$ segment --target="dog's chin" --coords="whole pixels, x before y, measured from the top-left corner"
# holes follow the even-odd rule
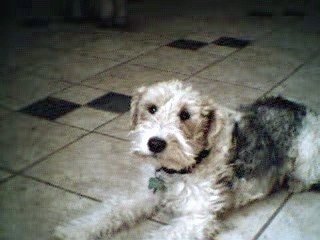
[[[179,165],[181,166],[173,165],[168,165],[164,164],[166,165],[159,165],[163,168],[164,168],[177,171],[178,172],[184,170],[190,170],[194,168],[194,164],[188,165],[183,165],[185,166]]]
[[[157,164],[158,166],[179,171],[179,170],[191,168],[194,166],[195,162],[193,155],[187,154],[189,155],[186,155],[180,152],[180,154],[176,152],[176,154],[172,155],[167,155],[169,154],[165,152],[161,153],[156,153],[143,151],[135,149],[136,150],[132,150],[132,153],[137,156],[141,158],[150,160]]]
[[[175,156],[168,156],[164,154],[161,154],[155,157],[157,162],[163,167],[169,169],[177,170],[178,171],[184,169],[192,168],[192,167],[195,163],[195,161],[193,157],[191,156],[179,156],[178,154]]]

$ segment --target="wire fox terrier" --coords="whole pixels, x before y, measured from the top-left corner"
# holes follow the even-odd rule
[[[169,224],[144,235],[142,239],[169,240],[192,240],[213,239],[218,232],[221,213],[247,204],[255,200],[263,198],[279,187],[286,186],[292,192],[304,191],[320,181],[320,117],[298,104],[279,97],[266,98],[236,111],[221,106],[179,81],[157,83],[150,87],[142,87],[137,90],[131,101],[132,151],[142,157],[153,157],[157,163],[155,174],[149,181],[149,187],[154,191],[150,195],[120,202],[113,208],[101,208],[64,226],[56,228],[55,236],[60,239],[89,240],[99,236],[112,234],[125,226],[132,226],[140,219],[152,216],[161,208],[169,212],[174,216]]]

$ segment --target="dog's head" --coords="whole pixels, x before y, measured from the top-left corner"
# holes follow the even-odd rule
[[[208,99],[200,96],[198,92],[194,91],[191,86],[188,86],[179,81],[166,82],[158,83],[149,87],[142,87],[137,90],[132,99],[131,106],[131,121],[132,151],[139,155],[155,157],[162,167],[178,170],[190,167],[196,162],[195,158],[199,152],[205,149],[209,149],[215,134],[218,134],[222,124],[216,107],[214,103]]]

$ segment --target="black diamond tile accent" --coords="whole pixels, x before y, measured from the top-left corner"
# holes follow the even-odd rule
[[[273,13],[268,11],[252,10],[254,11],[250,11],[248,14],[248,16],[259,17],[272,17],[273,15]]]
[[[292,10],[288,9],[289,10],[285,10],[283,13],[284,16],[289,16],[300,17],[304,17],[305,15],[305,13],[301,11],[296,10]]]
[[[246,46],[252,42],[249,40],[235,38],[229,37],[221,37],[216,40],[211,43],[213,43],[220,46],[224,46],[236,48],[242,48]]]
[[[20,112],[35,116],[36,116],[50,120],[54,120],[70,112],[79,107],[81,105],[71,102],[60,99],[49,97],[47,97],[46,99],[40,100],[21,109]]]
[[[178,39],[180,40],[176,40],[166,45],[166,46],[176,48],[183,49],[196,50],[207,45],[208,45],[208,43],[199,41],[183,39]]]
[[[131,97],[123,94],[112,92],[110,92],[86,104],[91,107],[102,110],[120,113],[122,113],[126,112],[130,110],[130,107]]]

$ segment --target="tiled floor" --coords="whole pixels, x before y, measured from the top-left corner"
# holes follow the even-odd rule
[[[190,82],[202,92],[215,98],[217,102],[233,108],[251,102],[264,95],[281,95],[305,104],[320,114],[320,32],[318,27],[307,25],[308,12],[303,8],[308,1],[237,1],[192,0],[154,1],[129,1],[130,28],[126,31],[114,29],[99,29],[93,24],[72,25],[57,21],[44,28],[15,28],[16,32],[10,35],[11,49],[5,49],[10,57],[0,67],[0,240],[49,239],[54,227],[84,213],[102,201],[121,194],[132,198],[135,192],[148,191],[146,184],[149,175],[153,173],[146,163],[130,155],[128,137],[130,117],[128,112],[130,97],[136,87],[175,78]],[[266,239],[319,239],[320,193],[315,191],[291,196],[283,191],[229,215],[225,222],[225,229],[217,238],[222,240],[227,239],[259,240]],[[140,239],[141,233],[158,227],[170,217],[160,213],[152,219],[148,219],[133,229],[119,233],[111,239]]]

